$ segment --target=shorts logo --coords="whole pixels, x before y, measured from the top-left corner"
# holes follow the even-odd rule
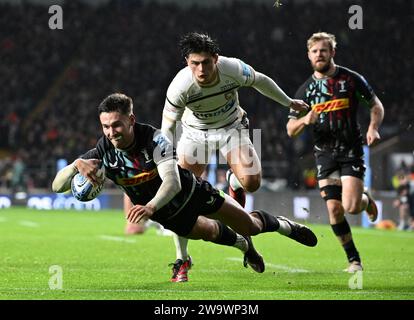
[[[211,205],[213,205],[215,201],[215,198],[212,196],[210,196],[210,200],[206,202],[206,204]]]
[[[325,113],[343,109],[349,108],[349,101],[348,97],[343,99],[338,99],[332,100],[325,102],[316,104],[312,106],[312,109],[318,113],[318,114],[324,112],[326,112]]]
[[[353,170],[354,171],[359,172],[361,168],[359,167],[351,166]]]

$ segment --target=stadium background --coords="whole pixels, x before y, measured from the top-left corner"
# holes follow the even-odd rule
[[[403,159],[409,167],[413,162],[413,134],[414,112],[412,106],[413,43],[408,39],[414,22],[412,1],[314,1],[284,0],[278,9],[272,1],[135,1],[131,0],[97,1],[4,1],[0,3],[0,98],[2,102],[0,128],[0,208],[10,205],[26,205],[43,209],[66,206],[86,208],[66,197],[60,198],[50,194],[50,182],[56,172],[58,158],[72,161],[80,154],[92,147],[100,133],[95,107],[103,97],[115,91],[124,92],[133,98],[137,120],[159,126],[167,86],[178,70],[184,66],[177,45],[180,35],[193,30],[206,31],[218,40],[223,55],[238,57],[273,78],[291,96],[311,72],[306,55],[306,40],[312,33],[320,30],[335,33],[339,43],[335,62],[360,72],[366,77],[385,106],[386,116],[381,131],[383,141],[371,150],[372,189],[382,204],[384,218],[396,219],[397,213],[392,204],[395,194],[390,180]],[[311,136],[308,132],[295,141],[286,136],[287,109],[281,107],[251,89],[242,89],[239,94],[242,105],[249,114],[251,128],[261,129],[261,152],[264,182],[262,188],[254,197],[255,207],[274,208],[275,204],[289,216],[298,208],[308,207],[297,212],[313,222],[326,222],[326,210],[317,190],[305,185],[304,174],[314,167],[311,149]],[[63,30],[50,30],[48,24],[49,19],[48,6],[52,4],[61,4],[63,9]],[[121,194],[108,185],[99,207],[121,208]],[[363,8],[363,30],[351,30],[348,24],[351,14],[347,10],[355,4]],[[13,184],[16,164],[24,163],[21,183]],[[359,115],[365,133],[368,111]],[[361,224],[361,217],[353,217],[352,224]]]

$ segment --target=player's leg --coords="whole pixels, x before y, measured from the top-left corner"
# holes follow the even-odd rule
[[[222,193],[225,199],[218,211],[212,214],[208,214],[208,218],[216,219],[216,221],[199,216],[195,225],[187,237],[191,239],[201,239],[223,245],[234,246],[240,249],[244,254],[244,266],[250,265],[256,272],[264,272],[264,264],[261,255],[255,250],[250,236],[266,232],[278,232],[308,246],[315,246],[317,243],[317,239],[313,232],[305,226],[299,224],[284,217],[276,217],[263,211],[259,210],[248,213],[233,199],[226,194]]]
[[[407,197],[405,196],[401,196],[403,197],[400,197],[398,205],[399,217],[399,222],[398,229],[401,230],[405,230],[406,226],[407,226],[406,222],[409,217],[409,209],[410,209],[407,201]]]
[[[226,159],[231,169],[227,173],[226,177],[229,184],[229,194],[244,207],[245,203],[245,191],[250,192],[254,192],[260,187],[261,181],[261,164],[255,149],[249,140],[247,144],[240,145],[233,148],[225,154]]]
[[[187,236],[191,239],[201,239],[205,241],[209,241],[219,245],[222,245],[234,247],[240,250],[244,254],[243,264],[246,268],[249,265],[255,272],[262,273],[265,269],[265,265],[262,256],[258,253],[254,247],[253,242],[250,236],[243,236],[239,234],[220,221],[210,219],[203,216],[199,216],[191,231]]]
[[[267,232],[276,232],[293,239],[307,246],[315,246],[317,243],[317,238],[311,230],[305,226],[290,220],[282,216],[277,216],[268,213],[262,210],[255,210],[249,213],[244,210],[233,198],[223,193],[225,200],[217,212],[208,215],[209,218],[216,219],[228,226],[238,233],[244,236],[251,236]]]
[[[176,251],[176,261],[170,265],[172,266],[172,273],[171,282],[184,282],[188,281],[188,272],[192,266],[192,261],[191,257],[188,253],[188,239],[184,237],[179,236],[174,233],[173,235],[174,243]],[[181,167],[189,170],[195,174],[195,176],[201,176],[201,175],[205,169],[206,165],[205,163],[198,163],[199,159],[194,158],[193,156],[197,148],[197,144],[190,140],[183,138],[187,141],[180,140],[178,151],[179,164]]]
[[[374,200],[371,194],[363,184],[365,169],[364,163],[362,159],[356,159],[353,161],[341,165],[341,179],[343,188],[342,193],[342,201],[345,211],[351,214],[358,214],[365,210],[371,222],[377,220],[378,210]]]
[[[183,132],[178,144],[177,148],[178,162],[181,167],[193,172],[196,177],[200,177],[205,169],[210,159],[211,153],[213,150],[209,149],[208,141],[205,141],[205,137],[198,130],[194,130],[183,126]]]
[[[331,179],[323,179],[319,181],[319,185],[322,197],[326,202],[329,218],[330,225],[334,233],[344,250],[349,263],[348,269],[345,271],[352,272],[362,270],[361,259],[353,241],[350,225],[346,219],[345,215],[345,211],[342,205],[342,188],[340,179]]]
[[[188,239],[177,235],[175,232],[173,235],[174,243],[176,251],[176,261],[170,264],[172,267],[172,273],[171,282],[184,282],[188,281],[188,272],[192,266],[192,261],[191,257],[188,253]]]
[[[179,236],[174,233],[173,235],[174,243],[176,251],[176,261],[170,265],[172,265],[172,273],[171,282],[184,282],[188,281],[188,272],[192,266],[192,261],[191,257],[188,253],[188,239],[184,237]],[[179,157],[180,161],[179,163],[181,167],[185,168],[193,172],[197,176],[201,175],[205,169],[206,165],[202,164],[190,164],[185,161],[185,157]]]
[[[359,214],[367,208],[369,200],[366,194],[364,194],[364,187],[363,182],[361,179],[351,176],[341,176],[342,190],[342,201],[345,212],[352,214]]]
[[[140,234],[144,233],[146,229],[144,220],[142,220],[138,223],[131,223],[127,222],[125,228],[125,234],[130,235],[136,234]],[[123,204],[123,208],[125,216],[127,216],[129,212],[129,211],[133,205],[129,197],[125,194],[124,193]]]

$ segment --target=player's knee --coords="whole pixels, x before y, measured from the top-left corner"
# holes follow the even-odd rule
[[[200,239],[206,241],[213,241],[217,239],[220,233],[220,230],[215,220],[211,220],[206,218],[202,216],[199,216],[192,230],[189,235],[186,236],[187,238],[196,240]]]
[[[356,214],[360,213],[361,205],[361,201],[344,201],[343,205],[345,212],[347,212],[351,214]]]
[[[254,192],[259,189],[259,188],[261,184],[261,176],[259,175],[249,175],[251,176],[247,176],[243,179],[242,184],[245,191],[250,192]]]

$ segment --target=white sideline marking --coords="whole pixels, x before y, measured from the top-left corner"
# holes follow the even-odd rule
[[[353,229],[352,232],[354,234],[358,234],[376,236],[374,237],[383,236],[387,236],[401,238],[414,238],[414,232],[406,231],[396,231],[398,232],[392,231],[383,230],[371,229],[366,230],[364,229]]]
[[[104,240],[114,241],[121,242],[131,243],[135,243],[136,241],[132,239],[128,239],[121,237],[106,235],[102,235],[98,237]]]
[[[265,262],[265,266],[268,267],[270,267],[274,269],[277,269],[292,273],[306,273],[311,271],[305,269],[293,268],[283,265],[279,265]],[[243,262],[243,259],[234,257],[229,257],[225,259],[228,260],[234,261]]]
[[[39,224],[35,222],[26,220],[22,220],[18,222],[20,223],[19,224],[26,227],[36,228],[39,227]]]
[[[310,272],[309,270],[297,268],[293,268],[283,265],[278,265],[270,263],[267,263],[265,262],[266,267],[272,267],[272,268],[284,270],[284,271],[292,273],[306,273]]]

